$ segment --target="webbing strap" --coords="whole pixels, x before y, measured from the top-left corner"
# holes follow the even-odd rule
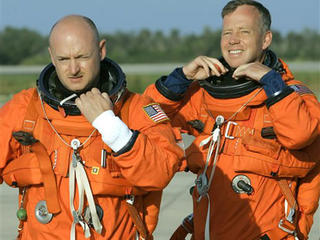
[[[22,128],[24,131],[32,133],[36,124],[37,119],[38,117],[38,113],[34,105],[38,98],[38,93],[36,89],[35,88],[30,99],[24,119],[22,126]]]
[[[210,198],[208,192],[206,195],[208,199],[208,207],[206,219],[205,230],[205,238],[203,239],[207,240],[210,240]]]
[[[193,219],[193,214],[190,214],[184,219],[182,223],[175,231],[172,235],[170,239],[171,240],[185,240],[186,236],[190,233],[191,234],[193,234],[194,230]]]
[[[44,145],[39,142],[35,142],[31,147],[31,150],[34,152],[38,160],[40,169],[42,176],[47,206],[50,213],[57,213],[61,211],[60,204],[59,204],[57,188],[55,176],[52,167],[51,161]],[[36,89],[34,89],[32,96],[28,105],[25,117],[23,122],[22,129],[32,134],[35,127],[38,116],[38,113],[35,107],[35,103],[38,98],[38,93]]]
[[[288,202],[291,207],[292,209],[293,207],[296,211],[298,210],[298,206],[295,198],[293,194],[291,189],[290,188],[288,183],[287,180],[283,179],[278,179],[277,182],[283,195]]]
[[[140,238],[147,240],[148,234],[145,226],[136,208],[132,204],[127,201],[125,203],[129,214],[133,222],[136,227],[138,232],[139,232]]]
[[[45,148],[43,144],[39,142],[35,142],[31,147],[31,149],[35,154],[38,160],[42,178],[44,187],[45,195],[48,211],[51,213],[57,213],[61,211],[58,196],[56,181],[54,173],[52,169],[52,166],[51,161]]]
[[[93,196],[89,183],[85,170],[80,162],[75,165],[71,160],[69,168],[69,179],[70,209],[73,216],[73,221],[70,234],[70,239],[75,240],[75,226],[78,222],[83,229],[85,234],[85,237],[88,238],[91,236],[89,227],[87,221],[86,223],[82,217],[82,214],[84,202],[84,194],[85,194],[88,202],[94,228],[97,233],[101,234],[102,230],[102,226],[98,217],[94,201]],[[75,210],[74,204],[75,186],[75,178],[78,187],[79,195],[79,203],[78,210]]]

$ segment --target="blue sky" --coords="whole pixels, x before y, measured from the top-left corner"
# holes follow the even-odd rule
[[[0,0],[0,30],[9,25],[16,27],[26,27],[47,35],[53,23],[63,16],[69,14],[80,14],[88,16],[95,21],[100,32],[105,33],[112,33],[118,30],[125,31],[138,31],[144,27],[153,31],[157,30],[161,30],[167,33],[174,28],[178,29],[183,33],[201,33],[205,25],[215,29],[220,28],[221,24],[220,11],[227,1],[223,0],[54,0],[50,1],[46,0]],[[320,0],[260,0],[271,12],[273,21],[272,28],[280,31],[285,34],[291,31],[300,31],[306,27],[316,30],[320,32]]]

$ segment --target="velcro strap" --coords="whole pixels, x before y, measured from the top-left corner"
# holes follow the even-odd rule
[[[52,169],[51,161],[45,148],[44,145],[39,142],[35,142],[31,147],[31,151],[34,152],[39,162],[39,165],[43,181],[46,201],[49,213],[58,213],[61,211],[58,199],[58,197],[56,181],[54,173]]]

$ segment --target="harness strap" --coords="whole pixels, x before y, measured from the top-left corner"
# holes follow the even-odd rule
[[[271,240],[272,239],[281,239],[289,234],[295,236],[295,239],[298,239],[296,235],[297,221],[297,217],[298,205],[292,191],[289,186],[287,180],[278,178],[277,181],[278,184],[287,204],[289,204],[290,210],[289,208],[289,213],[286,212],[286,217],[281,219],[280,220],[277,227],[276,227],[272,229],[267,233]]]
[[[98,217],[97,212],[92,193],[87,176],[83,166],[80,162],[74,163],[76,162],[71,161],[69,169],[69,183],[70,205],[70,209],[72,213],[73,217],[73,221],[70,234],[70,239],[75,240],[75,226],[78,222],[83,229],[85,234],[85,237],[88,238],[92,235],[90,233],[90,228],[87,222],[83,220],[82,214],[84,202],[84,193],[87,199],[92,219],[93,226],[97,233],[101,234],[102,230],[102,226]],[[75,210],[74,204],[75,184],[75,178],[76,180],[79,192],[79,203],[78,210]]]
[[[45,195],[48,211],[51,213],[58,213],[61,211],[59,202],[55,176],[52,167],[51,161],[45,148],[43,144],[39,142],[35,142],[31,147],[31,151],[33,151],[38,159],[40,170],[42,177],[44,187]]]
[[[133,202],[132,200],[132,202],[128,200],[125,203],[126,207],[131,218],[133,222],[136,227],[139,234],[142,239],[147,240],[148,238],[148,233],[146,228],[136,208],[134,207]]]
[[[51,213],[59,213],[61,210],[60,205],[58,199],[58,195],[55,176],[52,167],[51,161],[44,145],[39,142],[35,142],[30,148],[31,151],[34,152],[38,160],[39,164],[40,171],[42,175],[43,182],[45,194],[48,210]],[[38,113],[35,107],[35,103],[38,98],[38,93],[36,89],[34,89],[32,96],[28,105],[26,114],[22,126],[23,130],[32,134],[38,117]]]
[[[193,219],[193,214],[191,214],[186,217],[186,219],[185,217],[182,223],[175,231],[172,235],[170,239],[171,240],[185,240],[186,236],[189,234],[193,234],[194,230]]]

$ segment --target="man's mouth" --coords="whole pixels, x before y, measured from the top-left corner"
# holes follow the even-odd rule
[[[239,49],[235,50],[230,50],[229,51],[228,50],[229,54],[233,55],[237,55],[242,53],[244,51],[242,50]]]
[[[70,76],[69,79],[73,82],[79,82],[82,78],[84,76],[80,75],[82,76]]]

